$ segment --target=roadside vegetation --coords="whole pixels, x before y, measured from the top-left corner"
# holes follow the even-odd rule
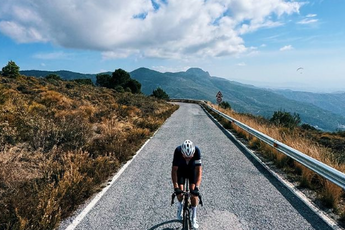
[[[145,96],[140,93],[140,83],[132,81],[125,76],[125,80],[112,87],[97,87],[90,81],[84,79],[71,81],[65,81],[57,76],[48,76],[44,78],[38,78],[21,76],[17,67],[14,62],[9,62],[0,75],[0,229],[53,229],[57,227],[62,219],[68,217],[82,203],[94,193],[99,190],[104,182],[117,171],[122,164],[132,157],[141,146],[162,124],[178,107],[155,98]]]
[[[151,95],[152,96],[159,99],[165,100],[169,100],[169,96],[164,90],[159,87],[157,89],[153,90],[153,91]]]
[[[113,72],[111,76],[108,74],[98,74],[96,77],[96,84],[99,86],[105,87],[107,88],[114,89],[118,92],[131,92],[134,94],[140,93],[141,91],[141,84],[137,81],[136,80],[131,78],[129,74],[125,71],[121,69],[118,69]]]
[[[345,157],[344,153],[345,147],[345,136],[343,131],[333,132],[335,133],[322,132],[307,124],[300,125],[301,121],[298,114],[293,114],[283,111],[276,111],[270,119],[254,116],[250,114],[245,114],[237,113],[230,108],[226,109],[210,104],[213,107],[256,130],[265,134],[326,164],[340,171],[345,173]],[[343,189],[318,175],[292,159],[277,151],[277,150],[244,131],[239,127],[220,116],[210,111],[224,127],[233,133],[249,147],[265,162],[273,162],[278,169],[284,171],[288,180],[296,185],[302,190],[309,191],[308,195],[318,207],[324,210],[341,225],[345,227],[345,195]]]

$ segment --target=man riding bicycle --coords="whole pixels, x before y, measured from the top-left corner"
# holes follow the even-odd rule
[[[177,147],[174,152],[171,175],[175,193],[179,202],[177,202],[178,209],[177,210],[177,217],[180,221],[182,218],[182,213],[183,203],[182,205],[183,198],[182,194],[184,189],[185,178],[189,179],[191,195],[192,213],[192,225],[194,229],[199,227],[196,217],[196,210],[198,203],[199,188],[201,181],[202,174],[201,157],[201,153],[198,147],[194,146],[193,142],[189,140],[185,140],[182,145]]]

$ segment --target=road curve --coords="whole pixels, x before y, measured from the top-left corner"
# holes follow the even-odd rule
[[[155,135],[138,154],[124,171],[95,205],[74,229],[79,230],[84,229],[93,230],[100,229],[133,230],[144,229],[148,230],[163,229],[177,229],[182,225],[175,220],[176,206],[170,207],[170,200],[173,190],[170,175],[171,166],[174,148],[186,139],[192,140],[201,150],[203,167],[203,178],[200,190],[203,196],[204,207],[198,207],[199,230],[218,229],[294,229],[319,229],[326,230],[331,228],[326,224],[302,202],[283,186],[260,165],[253,160],[249,155],[241,151],[217,126],[198,105],[181,103],[179,109],[169,118]],[[61,225],[60,229],[65,229],[71,219]]]

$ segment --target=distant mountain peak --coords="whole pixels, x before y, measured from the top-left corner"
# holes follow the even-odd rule
[[[210,76],[209,72],[203,70],[199,68],[190,68],[185,72],[192,75],[194,75],[206,77],[210,77]]]

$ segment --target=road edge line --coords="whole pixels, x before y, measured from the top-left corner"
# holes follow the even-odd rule
[[[232,138],[235,141],[248,153],[259,163],[273,176],[279,181],[297,197],[307,206],[317,215],[328,225],[333,229],[336,230],[342,230],[345,228],[340,227],[336,221],[331,218],[323,211],[316,207],[302,192],[297,189],[294,185],[283,178],[277,173],[275,172],[271,169],[251,150],[234,136],[231,132],[224,128],[222,124],[209,113],[205,108],[201,106],[204,110],[209,116],[211,118],[215,121],[222,130],[227,132]]]
[[[149,142],[156,134],[160,129],[159,127],[154,133],[141,147],[132,158],[125,163],[116,173],[112,179],[110,183],[108,183],[106,187],[102,189],[102,191],[97,194],[91,201],[83,210],[72,222],[72,223],[65,228],[65,230],[74,230],[80,223],[89,212],[97,203],[107,191],[115,182],[135,158]],[[165,122],[161,125],[163,126]]]

